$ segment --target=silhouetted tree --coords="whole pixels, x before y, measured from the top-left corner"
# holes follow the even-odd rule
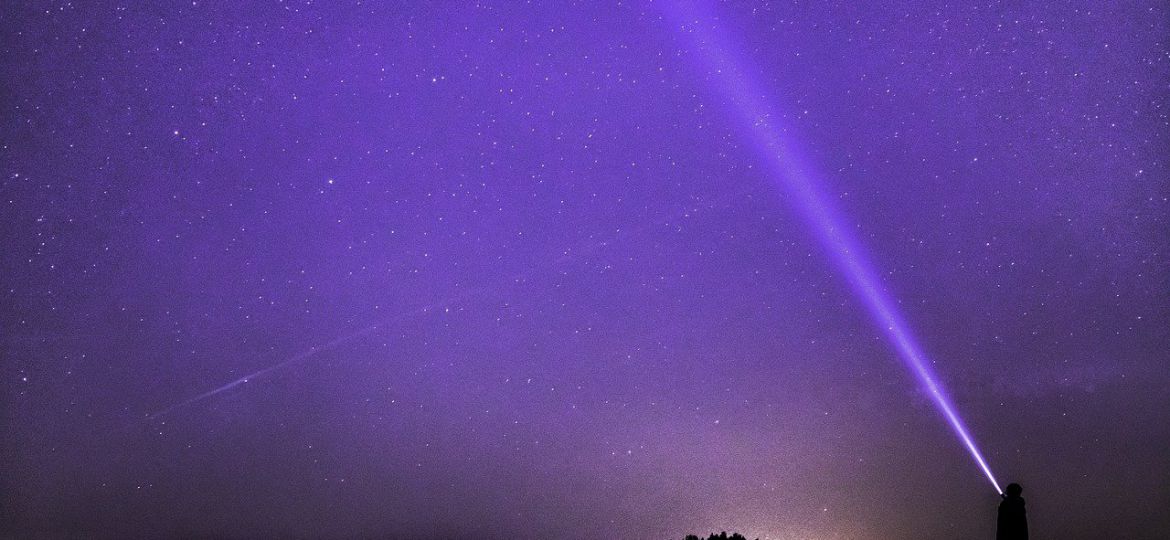
[[[748,540],[744,536],[738,533],[734,533],[729,537],[725,531],[718,534],[713,533],[708,536],[706,540]],[[700,537],[694,534],[685,536],[684,540],[704,540]]]

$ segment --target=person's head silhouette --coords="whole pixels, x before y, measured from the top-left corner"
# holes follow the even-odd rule
[[[1028,540],[1027,520],[1024,500],[1021,496],[1023,489],[1018,483],[1012,483],[1007,486],[998,510],[996,540]]]

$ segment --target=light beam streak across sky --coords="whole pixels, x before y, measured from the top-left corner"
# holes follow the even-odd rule
[[[539,274],[559,265],[584,257],[617,241],[624,231],[619,230],[604,239],[589,238],[574,249],[566,250],[554,259],[546,258],[544,263],[533,266],[492,287],[481,287],[469,289],[463,293],[429,304],[392,315],[342,335],[322,344],[310,348],[267,367],[237,378],[220,386],[146,415],[145,420],[152,421],[166,416],[177,410],[203,401],[304,361],[409,318],[437,312],[441,308],[447,308],[458,302],[466,301],[479,294],[511,284],[522,283],[531,275]],[[683,215],[693,215],[703,208],[716,208],[728,204],[737,197],[752,192],[751,187],[727,193],[704,204],[691,204],[681,211],[671,215],[671,219]],[[666,223],[660,220],[653,223],[645,223],[642,228],[646,229]]]
[[[213,389],[187,399],[148,415],[145,419],[151,421],[164,417],[176,410],[208,399],[221,393],[228,391],[279,370],[283,369],[371,333],[383,327],[418,314],[428,313],[452,303],[459,298],[454,298],[438,302],[397,314],[341,336],[321,345],[312,347],[302,352],[278,362],[268,367],[252,372]]]
[[[688,40],[698,68],[706,74],[706,81],[717,94],[731,103],[730,108],[747,133],[750,141],[765,161],[771,179],[806,223],[809,229],[861,301],[874,321],[884,332],[908,370],[913,374],[987,478],[999,493],[1003,492],[975,441],[940,382],[907,322],[897,308],[897,304],[882,285],[877,272],[845,225],[847,221],[841,217],[818,188],[813,169],[803,162],[788,130],[778,120],[779,116],[764,88],[748,75],[748,60],[725,40],[715,26],[718,18],[695,3],[678,2],[666,10],[674,29]]]

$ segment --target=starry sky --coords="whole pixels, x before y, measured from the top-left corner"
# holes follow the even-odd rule
[[[1000,481],[1023,483],[1034,538],[1159,538],[1170,529],[1170,167],[1170,15],[1162,2],[755,3],[593,2],[199,2],[24,2],[4,6],[0,147],[0,418],[0,527],[6,537],[184,537],[667,538],[724,530],[772,539],[991,538],[998,496],[873,318],[751,135],[761,125],[781,136],[840,217],[927,355]],[[746,113],[736,94],[767,106]]]

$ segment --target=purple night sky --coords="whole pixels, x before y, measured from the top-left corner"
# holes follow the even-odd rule
[[[769,539],[993,538],[999,497],[903,357],[850,266],[857,256],[940,380],[1001,484],[1023,483],[1034,539],[1164,538],[1170,528],[1170,17],[1165,2],[870,4],[854,2],[708,3],[542,3],[218,2],[134,3],[33,1],[3,7],[3,115],[0,126],[0,293],[0,538],[221,538],[674,538],[723,530]],[[807,182],[837,221],[821,223],[793,178]]]

